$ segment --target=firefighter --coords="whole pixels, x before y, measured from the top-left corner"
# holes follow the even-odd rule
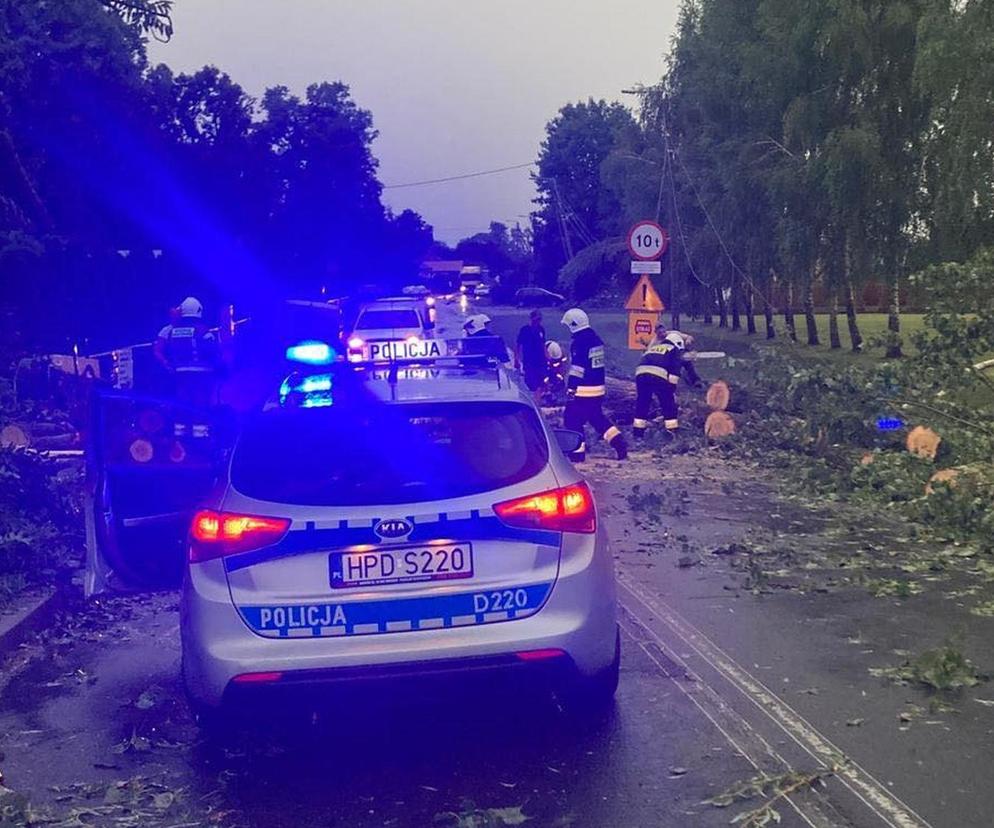
[[[602,340],[590,326],[588,315],[578,307],[566,311],[561,321],[571,333],[571,359],[567,387],[567,400],[564,416],[564,425],[568,429],[584,433],[585,424],[589,422],[615,450],[619,461],[627,458],[627,445],[621,432],[608,418],[602,410],[605,396],[605,348]],[[586,446],[584,441],[577,450],[569,455],[571,460],[579,462],[585,459]]]
[[[667,331],[662,325],[656,328],[656,334],[643,355],[635,373],[637,394],[634,424],[634,436],[637,442],[643,437],[650,423],[649,416],[654,396],[658,401],[661,409],[665,435],[671,440],[679,427],[678,408],[676,400],[676,391],[681,375],[685,376],[687,382],[697,389],[703,385],[691,361],[687,358],[686,351],[688,337],[676,331]]]
[[[476,314],[468,317],[463,326],[466,342],[463,348],[463,353],[470,354],[484,354],[503,363],[510,362],[509,352],[503,339],[500,335],[490,330],[489,325],[491,321],[490,317],[484,314]]]
[[[193,297],[187,297],[178,307],[178,317],[171,315],[170,323],[160,330],[153,349],[155,357],[174,379],[176,396],[188,404],[199,407],[208,407],[213,401],[218,352],[216,338],[203,320],[203,307],[200,301]]]

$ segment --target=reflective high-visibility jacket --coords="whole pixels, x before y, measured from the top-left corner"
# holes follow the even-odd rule
[[[603,397],[605,393],[605,350],[603,342],[593,329],[586,328],[573,334],[571,345],[571,362],[568,378],[568,390],[580,398],[590,398]]]
[[[215,369],[216,345],[215,337],[200,319],[182,318],[176,322],[166,326],[160,331],[159,336],[164,341],[166,359],[176,372],[209,372]]]
[[[649,375],[656,377],[675,386],[679,383],[680,375],[685,372],[688,384],[696,385],[701,381],[692,362],[686,358],[686,353],[666,341],[651,344],[645,351],[635,372],[636,376]]]

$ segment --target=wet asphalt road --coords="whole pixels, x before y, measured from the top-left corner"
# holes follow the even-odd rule
[[[940,590],[914,603],[869,598],[864,591],[794,588],[753,595],[723,557],[684,565],[688,544],[706,550],[739,539],[757,527],[780,523],[797,549],[812,550],[831,529],[828,519],[808,513],[789,514],[753,485],[746,469],[726,469],[712,479],[695,458],[659,459],[637,454],[626,467],[598,459],[587,466],[612,538],[622,585],[623,672],[615,708],[597,720],[565,717],[551,694],[540,689],[480,687],[400,688],[332,696],[315,712],[307,706],[263,706],[246,722],[219,736],[203,736],[193,722],[180,690],[177,597],[170,593],[105,600],[71,608],[57,625],[13,654],[0,679],[0,762],[6,786],[29,797],[39,816],[55,826],[247,826],[368,826],[486,828],[501,826],[718,826],[769,801],[754,797],[720,808],[703,801],[756,776],[817,772],[850,758],[816,793],[799,786],[790,799],[773,801],[783,825],[987,827],[993,823],[994,712],[989,687],[938,700],[912,687],[894,686],[870,676],[869,669],[899,661],[900,654],[937,644],[956,619]],[[663,482],[690,490],[688,504],[670,515],[638,519],[625,503],[632,486]],[[963,646],[984,667],[994,624],[973,618]]]
[[[374,695],[333,697],[315,719],[304,713],[282,720],[286,710],[260,709],[256,720],[223,737],[203,738],[191,720],[181,693],[175,597],[167,594],[137,599],[116,599],[90,610],[44,644],[43,654],[8,684],[0,698],[0,740],[8,786],[31,796],[33,804],[62,819],[91,807],[104,808],[107,788],[138,777],[176,796],[164,814],[151,813],[137,824],[400,826],[513,824],[517,808],[535,825],[561,826],[725,825],[729,814],[700,802],[753,772],[751,766],[629,637],[625,642],[622,681],[615,710],[598,720],[575,720],[562,715],[552,696],[539,690],[509,694],[453,686],[441,694],[379,692]],[[115,825],[127,815],[113,809],[92,815],[93,824]]]

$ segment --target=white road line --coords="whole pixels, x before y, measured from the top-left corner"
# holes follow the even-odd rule
[[[628,607],[623,608],[632,618],[622,620],[622,626],[648,657],[683,695],[689,699],[714,726],[734,749],[741,756],[758,772],[764,773],[787,772],[795,770],[747,721],[736,713],[717,693],[698,677],[637,618]],[[834,822],[809,800],[803,803],[796,801],[801,794],[795,794],[784,799],[804,822],[813,828],[837,828],[838,823]],[[689,682],[669,674],[666,667],[634,632],[640,632],[653,638],[660,649],[668,650],[664,655],[683,669]],[[637,627],[635,631],[628,629],[629,625]],[[764,756],[773,761],[763,761]],[[733,735],[732,730],[740,731]]]
[[[800,714],[736,662],[725,652],[657,596],[650,595],[641,587],[627,580],[619,580],[622,590],[655,615],[676,635],[771,719],[789,737],[824,767],[836,766],[840,758],[850,759],[836,769],[836,778],[891,828],[930,828],[930,824],[868,772],[852,760]],[[663,641],[652,631],[648,631],[662,646]]]

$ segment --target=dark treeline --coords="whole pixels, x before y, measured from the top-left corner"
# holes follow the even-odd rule
[[[149,0],[0,0],[0,275],[5,332],[24,343],[59,350],[78,340],[92,348],[150,338],[168,308],[190,293],[201,295],[210,306],[234,301],[243,311],[274,296],[338,294],[359,283],[406,283],[415,277],[418,262],[432,244],[432,230],[411,210],[394,216],[384,207],[371,145],[376,135],[370,113],[358,107],[342,82],[315,83],[301,97],[282,87],[270,88],[256,101],[225,74],[210,66],[185,76],[147,62],[145,39],[170,35],[169,3]]]
[[[728,326],[755,329],[755,315],[784,313],[783,330],[811,342],[819,336],[812,317],[816,306],[830,313],[829,338],[840,347],[842,327],[856,349],[862,344],[857,313],[864,291],[877,293],[874,303],[890,309],[893,353],[899,352],[899,310],[908,293],[908,276],[938,262],[966,260],[994,241],[994,67],[988,56],[994,37],[994,6],[986,0],[685,0],[663,82],[637,92],[640,103],[638,123],[620,107],[593,102],[567,106],[549,126],[539,161],[535,250],[541,277],[553,281],[567,256],[584,247],[584,255],[558,274],[565,287],[592,294],[599,281],[588,272],[610,265],[623,283],[626,261],[617,238],[632,218],[659,216],[674,237],[662,286],[677,310],[691,311]]]

